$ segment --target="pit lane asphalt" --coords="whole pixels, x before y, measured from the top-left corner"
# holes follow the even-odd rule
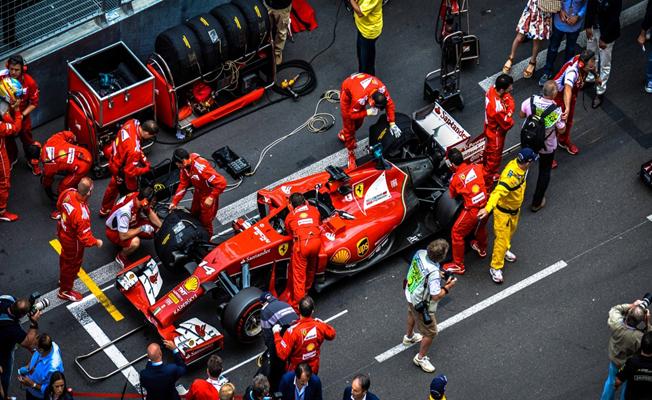
[[[615,49],[612,76],[603,110],[590,110],[590,95],[583,110],[579,98],[574,133],[582,153],[575,158],[558,152],[559,169],[553,172],[547,207],[536,215],[525,210],[512,247],[521,259],[507,266],[503,288],[490,282],[485,264],[469,253],[466,274],[441,306],[437,317],[440,322],[558,261],[566,260],[568,267],[448,329],[437,338],[430,355],[438,370],[449,375],[449,398],[580,398],[597,397],[606,372],[607,312],[612,305],[633,300],[652,288],[649,251],[652,226],[647,222],[630,231],[652,213],[650,190],[642,186],[635,175],[641,163],[652,157],[651,97],[643,94],[644,60],[634,39],[638,31],[637,24],[624,29]],[[414,347],[380,364],[373,357],[398,344],[404,331],[405,306],[400,288],[409,252],[317,296],[318,316],[324,319],[345,309],[350,311],[333,322],[339,338],[323,347],[321,375],[328,399],[341,398],[341,391],[356,371],[371,373],[372,391],[384,398],[425,398],[430,377],[411,364]],[[49,208],[36,180],[21,165],[15,170],[10,206],[23,217],[21,223],[0,225],[0,273],[2,277],[1,291],[24,295],[35,288],[45,292],[56,287],[57,257],[47,242],[54,237],[54,224],[47,219]],[[187,148],[207,154],[226,144],[253,163],[262,146],[306,120],[323,90],[334,88],[355,68],[354,30],[350,17],[342,8],[336,45],[314,63],[320,84],[315,93],[295,103],[289,100],[220,128],[188,144]],[[385,12],[385,30],[378,43],[378,74],[389,87],[400,111],[409,113],[425,104],[421,98],[423,75],[438,65],[438,52],[432,40],[434,11],[428,2],[414,0],[390,3]],[[462,89],[468,107],[453,115],[472,135],[481,130],[484,100],[477,82],[497,72],[508,50],[522,4],[504,5],[497,1],[471,4],[472,31],[481,38],[482,63],[462,72]],[[334,134],[340,126],[339,118],[335,127],[319,138],[319,147],[309,133],[298,135],[277,146],[255,177],[221,198],[224,206],[341,148]],[[125,380],[121,374],[99,384],[85,381],[73,364],[73,358],[96,347],[95,342],[63,306],[45,315],[40,325],[62,346],[68,379],[77,390],[119,392]],[[285,59],[308,58],[329,42],[336,5],[326,1],[315,1],[321,28],[312,33],[297,35],[297,43],[288,45]],[[126,319],[115,323],[100,305],[89,308],[89,314],[111,339],[140,324],[143,319],[112,289],[106,293]],[[263,346],[239,347],[227,337],[225,350],[221,354],[228,369],[258,352]],[[155,332],[145,331],[117,346],[129,358],[142,354],[147,341],[156,338]],[[111,260],[112,248],[88,250],[84,265],[89,272]],[[255,370],[251,363],[229,374],[239,389],[244,389]],[[535,81],[518,81],[514,88],[517,103],[538,90]],[[219,327],[211,318],[215,305],[207,298],[195,307],[199,317]],[[150,156],[155,163],[170,155],[173,147],[156,145]],[[106,371],[112,364],[102,355],[87,364],[93,371]],[[60,120],[35,130],[40,140],[62,127]],[[96,211],[107,181],[98,182],[91,206]],[[203,367],[197,366],[181,381],[187,386],[194,376],[203,376]],[[94,231],[103,238],[100,218],[93,218]],[[534,168],[526,199],[530,200],[536,179]],[[517,60],[527,58],[527,45],[519,49]],[[511,130],[509,141],[517,141],[517,129]],[[26,359],[23,351],[18,352],[18,361]],[[396,55],[396,48],[404,49],[405,54]]]

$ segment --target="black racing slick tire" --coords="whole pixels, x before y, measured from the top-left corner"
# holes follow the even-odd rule
[[[235,5],[242,13],[247,23],[248,49],[252,51],[261,47],[270,29],[271,25],[267,9],[261,0],[232,0],[231,3]]]
[[[182,24],[173,27],[159,34],[156,39],[155,44],[155,52],[162,57],[170,70],[175,86],[179,86],[202,75],[202,66],[203,62],[200,43],[195,34],[188,26]]]
[[[202,243],[207,243],[210,238],[207,232],[196,218],[183,209],[175,209],[165,218],[160,229],[155,233],[154,242],[156,253],[163,266],[169,270],[175,272],[181,272],[185,263],[189,261],[198,261],[204,256],[204,250],[201,246]]]
[[[235,60],[245,55],[247,51],[248,34],[247,36],[248,29],[246,20],[241,11],[233,4],[227,3],[211,9],[211,14],[219,21],[223,28],[229,45],[229,60]]]
[[[256,287],[249,287],[242,290],[230,300],[224,309],[222,316],[222,325],[228,333],[238,341],[242,343],[250,343],[256,341],[261,334],[260,315],[262,305],[259,300],[262,291]]]
[[[435,221],[437,221],[441,229],[447,232],[451,229],[460,212],[463,207],[462,201],[456,198],[454,200],[450,195],[448,188],[438,199],[436,207],[434,211]]]
[[[207,73],[215,70],[220,66],[222,62],[228,59],[228,45],[224,30],[218,20],[209,13],[203,13],[187,20],[185,23],[195,34],[200,44],[203,63],[203,72]]]

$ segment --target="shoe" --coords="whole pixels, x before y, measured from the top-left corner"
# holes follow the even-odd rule
[[[41,168],[38,162],[38,160],[31,160],[33,161],[28,161],[28,164],[30,168],[33,175],[35,176],[39,176],[43,173],[42,172]]]
[[[342,131],[340,131],[337,136],[340,141],[344,143],[345,141],[346,143],[346,140],[344,136]]]
[[[591,72],[589,72],[589,73],[585,79],[584,82],[587,83],[594,83],[595,81],[595,75]]]
[[[420,333],[414,332],[411,338],[406,335],[404,335],[402,342],[404,346],[409,346],[413,344],[421,341],[423,337]]]
[[[105,209],[101,208],[103,209],[100,209],[99,214],[100,217],[105,218],[109,215],[111,210]]]
[[[491,269],[489,271],[492,279],[495,283],[499,284],[503,283],[503,279],[502,272],[500,269],[489,268]]]
[[[544,86],[545,82],[551,79],[551,76],[548,74],[544,73],[540,78],[538,84],[542,87]]]
[[[528,79],[532,77],[535,71],[536,67],[536,61],[530,61],[527,66],[523,73],[523,77],[524,79]]]
[[[0,213],[0,221],[9,222],[14,222],[18,220],[19,218],[19,216],[6,210]]]
[[[596,94],[593,99],[592,102],[591,107],[594,109],[598,109],[596,108],[600,107],[603,102],[604,98],[604,94]]]
[[[59,220],[61,218],[61,214],[60,212],[55,210],[56,211],[52,211],[50,215],[50,218],[54,220]]]
[[[555,160],[553,160],[552,164],[551,169],[556,169],[558,166],[558,162]]]
[[[646,93],[652,94],[652,81],[649,81],[646,85],[644,89]]]
[[[538,206],[532,205],[531,207],[531,211],[533,212],[537,212],[543,208],[544,208],[546,204],[546,200],[545,197],[544,197],[541,202]]]
[[[456,264],[451,262],[452,263],[447,263],[442,266],[442,269],[446,271],[454,274],[463,275],[465,272],[465,267]]]
[[[505,260],[511,263],[513,263],[517,261],[517,256],[509,250],[507,250],[504,257]]]
[[[83,296],[79,292],[72,290],[68,291],[59,291],[57,295],[57,297],[65,301],[80,302],[83,298]]]
[[[486,249],[481,249],[479,244],[478,241],[474,240],[472,241],[471,242],[471,248],[477,253],[480,258],[485,258],[487,255]]]
[[[510,74],[513,63],[513,59],[512,57],[508,57],[508,58],[504,65],[502,69],[502,73],[506,74]]]
[[[118,253],[116,257],[115,258],[115,262],[122,268],[124,268],[125,267],[125,263],[128,263],[129,261],[127,257],[122,255],[121,253]]]
[[[560,147],[566,150],[569,154],[573,155],[577,155],[579,153],[579,149],[577,146],[570,142],[568,143],[561,143],[561,142],[557,145]]]
[[[417,353],[413,359],[413,363],[418,366],[425,372],[431,373],[435,371],[435,368],[429,360],[429,356],[424,356],[423,358],[419,358],[418,354]]]

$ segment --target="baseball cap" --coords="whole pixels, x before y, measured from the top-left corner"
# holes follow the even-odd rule
[[[538,158],[538,154],[533,151],[532,149],[528,148],[522,148],[519,152],[517,158],[519,162],[527,162],[536,161]]]
[[[440,399],[444,395],[445,391],[445,387],[447,383],[447,377],[443,374],[439,374],[431,381],[430,388],[430,399]]]

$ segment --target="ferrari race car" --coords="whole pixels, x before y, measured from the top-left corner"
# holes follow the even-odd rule
[[[155,239],[158,260],[147,256],[120,271],[116,279],[117,287],[157,330],[163,338],[174,341],[186,362],[190,363],[222,347],[224,337],[217,328],[195,317],[175,325],[182,314],[199,298],[210,292],[218,302],[221,327],[238,340],[245,343],[255,340],[260,332],[260,295],[265,289],[279,295],[285,289],[292,246],[284,225],[289,194],[300,191],[319,210],[322,220],[322,244],[314,290],[319,291],[337,281],[372,267],[388,257],[424,239],[449,230],[461,206],[458,200],[450,198],[446,187],[451,173],[444,156],[451,147],[461,148],[467,159],[478,159],[484,148],[484,137],[474,140],[448,113],[436,104],[409,115],[397,114],[397,123],[404,133],[397,139],[390,134],[385,117],[370,128],[371,156],[357,168],[345,170],[336,166],[328,166],[325,171],[258,192],[258,217],[234,220],[232,236],[217,244],[213,243],[199,223],[185,211],[175,209],[165,220]],[[172,271],[187,272],[187,276],[166,293],[162,293],[161,265]]]

